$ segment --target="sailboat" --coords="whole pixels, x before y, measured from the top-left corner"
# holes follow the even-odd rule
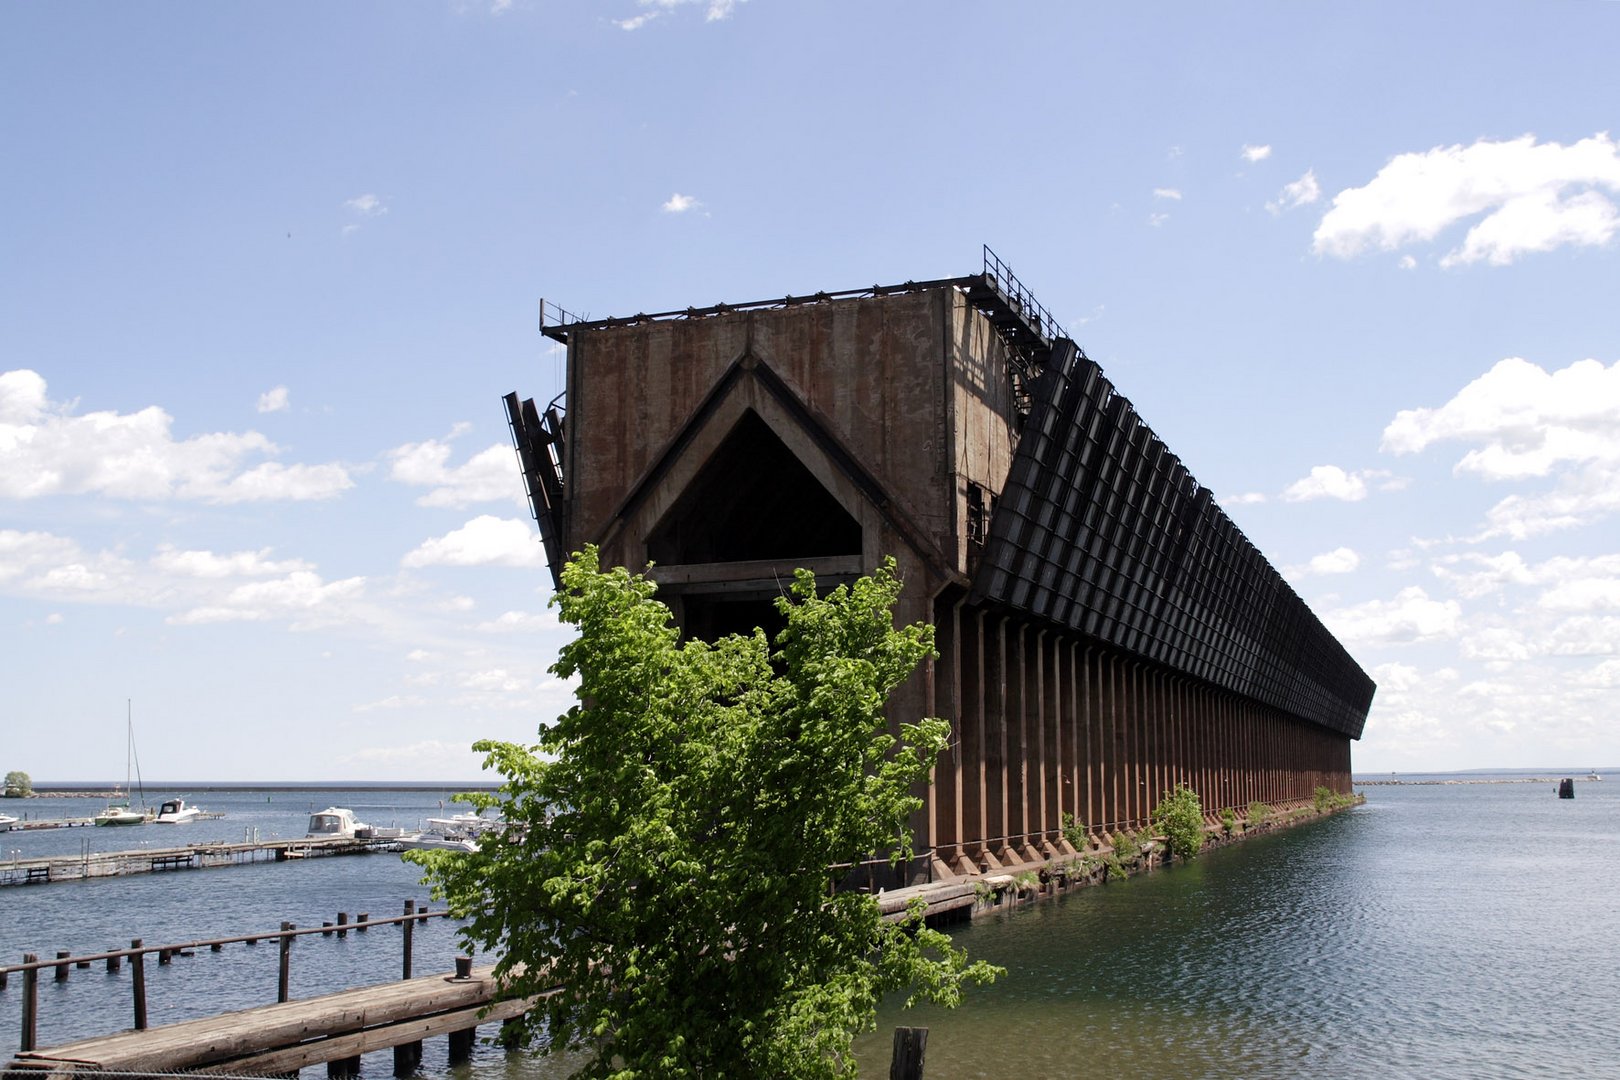
[[[137,784],[141,784],[138,763],[133,734],[131,701],[126,699],[126,780],[122,792],[116,791],[104,810],[95,815],[93,821],[96,826],[138,825],[151,821],[151,816],[144,808],[136,809],[129,805],[130,777],[132,766]],[[143,803],[145,798],[143,784],[140,789]]]

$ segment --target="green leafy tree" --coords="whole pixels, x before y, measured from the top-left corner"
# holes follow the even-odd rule
[[[878,998],[895,990],[954,1006],[965,983],[992,979],[999,971],[967,957],[916,917],[906,926],[883,922],[874,896],[833,890],[837,869],[884,850],[899,860],[909,855],[908,815],[922,804],[913,794],[949,736],[946,722],[922,718],[891,738],[883,709],[889,694],[933,650],[928,626],[894,627],[891,612],[900,587],[891,561],[872,576],[818,598],[813,576],[801,570],[779,607],[787,623],[772,647],[764,633],[683,643],[649,580],[621,569],[601,571],[591,547],[568,564],[555,602],[579,636],[562,649],[553,673],[577,680],[577,703],[528,746],[487,741],[475,746],[505,779],[497,793],[462,797],[501,809],[511,827],[474,853],[417,853],[438,895],[469,920],[462,933],[469,944],[499,957],[496,971],[515,995],[561,988],[528,1014],[519,1033],[548,1051],[583,1048],[594,1052],[578,1077],[850,1077],[852,1035],[873,1026]]]
[[[28,773],[20,770],[16,770],[6,773],[4,781],[4,797],[26,797],[32,793],[31,779]]]
[[[1196,792],[1185,784],[1178,784],[1173,791],[1163,796],[1152,814],[1152,822],[1166,837],[1173,857],[1189,860],[1195,858],[1206,840],[1201,802]]]

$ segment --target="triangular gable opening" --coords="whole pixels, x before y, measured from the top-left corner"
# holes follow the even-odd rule
[[[647,539],[648,558],[659,565],[696,564],[810,558],[861,554],[861,525],[804,465],[755,411],[747,410]]]

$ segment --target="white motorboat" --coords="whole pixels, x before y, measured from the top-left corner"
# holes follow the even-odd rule
[[[368,830],[369,826],[357,820],[353,812],[347,808],[329,807],[319,812],[311,814],[306,835],[310,839],[330,839],[334,838],[353,839],[362,830]]]
[[[0,834],[9,831],[19,820],[17,817],[0,813]]]
[[[154,821],[159,824],[184,824],[199,820],[204,814],[200,808],[188,805],[183,798],[175,798],[164,801],[160,806]]]
[[[430,818],[427,822],[427,829],[414,836],[400,838],[401,848],[408,850],[446,850],[472,852],[477,850],[482,836],[499,830],[505,826],[503,821],[483,818],[473,813],[463,813],[444,818]]]

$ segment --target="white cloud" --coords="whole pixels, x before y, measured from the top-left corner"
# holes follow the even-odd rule
[[[547,631],[556,629],[561,625],[555,614],[546,612],[537,613],[514,611],[507,611],[493,620],[480,623],[477,628],[481,631],[499,633],[527,633]]]
[[[532,527],[524,521],[481,515],[442,537],[429,538],[403,558],[402,565],[411,568],[434,566],[478,566],[543,567],[545,563],[544,551]]]
[[[275,579],[238,585],[227,593],[216,603],[200,606],[169,618],[169,622],[182,625],[231,621],[260,621],[282,617],[292,617],[307,625],[312,616],[342,618],[341,609],[345,601],[356,599],[362,594],[366,578],[354,577],[326,583],[315,572],[300,570]]]
[[[345,207],[365,217],[374,217],[388,213],[388,208],[378,196],[372,193],[366,193],[348,200],[344,203]]]
[[[448,441],[428,440],[423,442],[406,444],[389,451],[390,479],[409,485],[431,487],[431,491],[417,500],[417,505],[461,509],[474,502],[522,500],[523,484],[514,453],[510,446],[499,444],[492,445],[458,466],[448,466],[451,448]]]
[[[278,386],[259,395],[256,409],[260,413],[267,413],[284,411],[289,408],[289,389],[285,386]]]
[[[738,4],[746,0],[638,0],[644,11],[636,16],[615,20],[613,24],[626,31],[638,30],[660,16],[671,13],[682,7],[703,4],[705,11],[705,21],[714,22],[729,18]]]
[[[1312,468],[1308,476],[1295,482],[1283,491],[1282,498],[1286,501],[1304,501],[1325,498],[1331,498],[1346,501],[1360,501],[1367,496],[1367,485],[1363,476],[1332,465],[1319,465]]]
[[[1350,548],[1342,546],[1331,551],[1314,556],[1302,567],[1294,568],[1293,576],[1316,575],[1332,575],[1350,573],[1359,568],[1361,561],[1360,555]]]
[[[376,701],[353,706],[351,712],[362,713],[379,710],[390,710],[421,707],[428,704],[427,699],[414,695],[393,695]]]
[[[1398,262],[1399,268],[1405,270],[1412,270],[1416,268],[1417,264],[1417,260],[1411,255],[1404,255]]]
[[[676,192],[667,201],[662,204],[661,209],[667,213],[684,213],[700,205],[699,201],[693,196],[683,194]]]
[[[1520,540],[1587,525],[1620,512],[1620,468],[1607,464],[1595,464],[1560,477],[1553,490],[1534,496],[1509,495],[1487,511],[1485,525],[1477,540],[1499,537]]]
[[[1153,194],[1155,198],[1169,200],[1178,201],[1182,200],[1182,193],[1178,189],[1168,188],[1155,188]]]
[[[204,550],[178,550],[169,545],[162,545],[150,561],[153,567],[168,575],[209,579],[279,575],[312,570],[312,565],[302,560],[270,560],[271,549],[266,548],[255,551],[242,551],[225,554]]]
[[[1250,163],[1255,163],[1266,159],[1271,155],[1272,149],[1270,145],[1255,145],[1245,144],[1241,149],[1241,156]]]
[[[1298,180],[1286,184],[1281,190],[1277,199],[1266,204],[1268,210],[1276,214],[1302,206],[1314,203],[1320,198],[1320,187],[1313,170],[1308,169]]]
[[[1167,213],[1150,213],[1146,222],[1152,227],[1161,227],[1171,216]]]
[[[1250,492],[1222,498],[1218,501],[1223,505],[1247,505],[1262,504],[1267,502],[1267,497],[1264,493]]]
[[[1620,361],[1607,367],[1591,358],[1551,373],[1520,357],[1504,358],[1440,407],[1402,410],[1383,431],[1381,449],[1398,454],[1418,452],[1444,440],[1482,444],[1459,459],[1454,471],[1469,472],[1494,480],[1546,475],[1563,463],[1620,462]]]
[[[1347,259],[1369,250],[1393,250],[1414,243],[1431,241],[1447,228],[1466,219],[1480,217],[1457,247],[1440,260],[1445,267],[1483,261],[1502,266],[1529,252],[1540,252],[1567,245],[1588,246],[1607,244],[1620,228],[1620,213],[1599,188],[1620,192],[1620,148],[1605,132],[1567,146],[1552,142],[1538,144],[1533,134],[1502,142],[1482,139],[1469,146],[1455,145],[1399,155],[1388,162],[1365,186],[1339,191],[1313,236],[1315,252]]]
[[[331,498],[354,486],[346,467],[339,464],[289,465],[269,461],[247,468],[248,458],[279,453],[278,447],[259,432],[203,434],[177,441],[172,434],[173,417],[154,405],[130,414],[103,411],[71,416],[71,407],[49,402],[45,380],[34,371],[22,370],[0,373],[0,497],[26,499],[54,495],[88,495],[137,500],[193,499],[217,503],[278,500],[314,500]]]
[[[1455,637],[1461,632],[1462,612],[1456,600],[1432,600],[1421,587],[1411,586],[1402,590],[1390,601],[1375,600],[1329,612],[1323,616],[1323,621],[1342,642],[1361,644],[1401,644]]]

